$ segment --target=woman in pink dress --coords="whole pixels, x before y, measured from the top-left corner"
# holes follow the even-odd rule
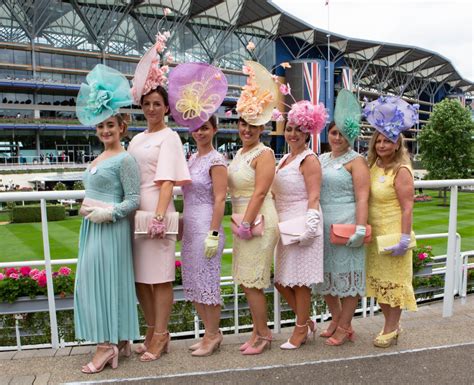
[[[292,105],[284,133],[285,139],[289,146],[291,152],[282,158],[278,166],[272,189],[280,223],[289,220],[299,217],[305,218],[305,231],[294,237],[294,242],[284,246],[281,239],[277,245],[275,275],[275,286],[286,300],[296,315],[296,323],[292,336],[280,348],[286,350],[296,349],[306,342],[308,336],[314,336],[316,325],[310,318],[311,292],[311,285],[323,282],[323,236],[321,208],[319,202],[321,178],[321,166],[315,153],[307,147],[311,134],[320,132],[324,127],[327,116],[326,110],[322,104],[314,106],[309,101],[302,101]]]
[[[152,361],[158,359],[161,354],[168,351],[170,338],[168,330],[168,325],[173,303],[173,292],[172,283],[175,278],[175,248],[176,240],[169,236],[165,236],[166,226],[164,221],[166,214],[175,211],[173,199],[173,187],[183,185],[191,181],[179,135],[165,125],[164,116],[169,113],[168,95],[164,86],[166,69],[159,67],[158,61],[150,59],[150,54],[155,60],[158,50],[165,45],[159,38],[166,40],[165,36],[159,34],[157,43],[146,53],[137,67],[134,80],[133,94],[136,104],[141,104],[147,123],[147,129],[134,137],[127,150],[135,157],[140,168],[141,184],[140,192],[141,196],[139,209],[153,213],[154,217],[148,229],[149,236],[135,239],[133,247],[135,275],[137,294],[148,327],[144,344],[136,350],[142,354],[140,361]]]

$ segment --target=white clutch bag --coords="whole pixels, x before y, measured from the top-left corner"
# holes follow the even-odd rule
[[[289,245],[294,243],[298,243],[297,238],[304,233],[305,229],[306,219],[306,214],[295,218],[278,223],[279,230],[281,239],[283,245]]]
[[[141,210],[137,210],[135,216],[134,220],[135,224],[134,229],[135,239],[143,236],[148,237],[148,228],[150,223],[154,217],[155,214],[152,212]],[[176,240],[178,234],[179,226],[179,212],[167,212],[164,217],[164,221],[166,226],[166,230],[165,234],[168,239]]]

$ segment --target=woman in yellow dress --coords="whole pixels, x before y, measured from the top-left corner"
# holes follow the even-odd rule
[[[418,120],[418,105],[410,105],[401,99],[394,97],[382,97],[377,100],[367,104],[363,111],[367,120],[377,131],[373,134],[369,146],[368,160],[371,177],[371,192],[369,202],[369,222],[372,226],[372,241],[368,247],[366,265],[367,296],[376,298],[385,318],[384,328],[373,341],[375,346],[385,348],[397,343],[400,332],[400,317],[403,309],[416,311],[417,307],[412,284],[412,251],[410,247],[411,242],[414,186],[411,162],[401,132],[413,126]],[[394,235],[394,244],[382,244],[382,235]],[[383,251],[379,253],[379,247],[383,247]]]
[[[272,334],[267,325],[267,308],[265,295],[263,289],[270,286],[270,277],[274,251],[278,238],[277,222],[278,218],[274,202],[270,190],[275,174],[275,158],[272,150],[259,140],[265,125],[270,119],[275,106],[278,89],[269,72],[257,62],[245,61],[244,73],[250,75],[237,104],[237,111],[240,115],[238,126],[240,138],[243,146],[237,153],[228,170],[228,185],[232,200],[233,214],[242,214],[243,216],[234,235],[233,246],[233,280],[242,287],[249,305],[253,323],[253,332],[251,338],[239,348],[243,355],[259,354],[269,347],[272,340]],[[259,213],[264,217],[264,234],[259,236],[252,233]]]

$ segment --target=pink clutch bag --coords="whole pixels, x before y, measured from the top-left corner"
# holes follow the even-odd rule
[[[113,209],[113,204],[101,201],[86,197],[83,201],[81,207],[78,214],[84,217],[88,215],[91,212],[86,209],[93,207],[97,207],[109,209]]]
[[[289,245],[294,243],[298,243],[297,238],[303,234],[305,230],[306,220],[306,214],[295,218],[278,223],[279,233],[280,231],[280,237],[283,245]]]
[[[141,210],[137,210],[135,215],[134,222],[134,230],[135,238],[142,236],[148,237],[148,230],[150,223],[154,217],[155,214],[152,212]],[[179,229],[179,212],[167,212],[164,217],[164,221],[166,226],[166,238],[170,239],[175,240],[178,235]]]
[[[260,214],[258,214],[255,220],[251,225],[251,231],[253,236],[262,236],[264,232],[264,216]],[[231,228],[234,235],[237,235],[237,231],[238,227],[242,221],[244,216],[244,214],[232,214],[231,219]]]

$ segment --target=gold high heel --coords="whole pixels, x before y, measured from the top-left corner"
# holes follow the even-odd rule
[[[223,338],[221,331],[219,329],[219,332],[214,334],[206,333],[204,336],[201,346],[190,354],[196,357],[203,357],[212,355],[215,351],[219,349],[222,342]]]
[[[153,339],[150,344],[150,348],[140,357],[140,361],[145,362],[155,361],[160,358],[163,353],[169,353],[170,349],[170,336],[168,331],[160,333],[161,332],[154,332],[154,335],[159,336],[159,340],[157,344],[158,346],[157,353],[153,353],[149,350],[152,348]]]
[[[392,332],[385,334],[379,334],[373,341],[374,346],[382,348],[387,348],[391,346],[392,345],[397,345],[399,333],[397,329]]]

